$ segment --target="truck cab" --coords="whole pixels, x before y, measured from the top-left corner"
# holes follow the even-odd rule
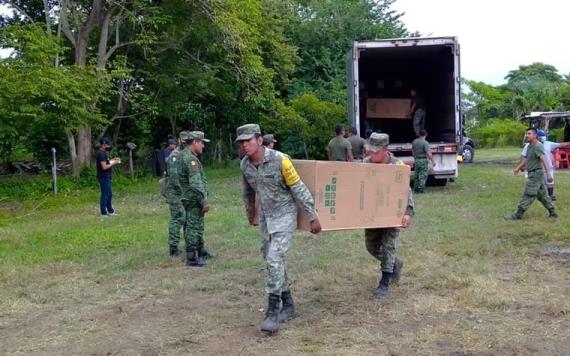
[[[439,37],[435,38],[408,38],[362,41],[356,41],[347,56],[349,124],[355,127],[361,136],[366,138],[366,132],[383,132],[390,135],[389,149],[398,157],[413,167],[413,159],[411,142],[416,138],[411,117],[407,115],[410,105],[411,90],[415,89],[424,101],[426,114],[425,125],[436,166],[429,169],[429,177],[438,184],[443,185],[450,179],[456,178],[458,174],[457,156],[460,152],[463,140],[463,134],[460,107],[460,80],[459,45],[456,37]]]

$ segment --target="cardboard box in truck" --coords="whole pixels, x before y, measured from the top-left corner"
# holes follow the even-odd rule
[[[379,118],[402,119],[410,119],[408,115],[411,103],[411,99],[393,99],[383,98],[381,99],[369,98],[366,103],[367,107],[366,114],[367,118]]]

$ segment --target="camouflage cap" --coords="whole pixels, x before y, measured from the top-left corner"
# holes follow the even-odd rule
[[[260,126],[257,124],[247,124],[237,128],[236,133],[237,133],[237,137],[235,141],[239,141],[248,140],[252,138],[256,134],[262,135],[261,134]]]
[[[372,133],[368,140],[366,144],[366,148],[371,151],[376,152],[377,152],[389,144],[389,135],[388,135],[384,133],[379,133],[373,132],[375,133]]]
[[[263,136],[263,143],[266,144],[277,142],[278,142],[274,137],[274,135],[272,134],[267,134]]]
[[[189,139],[198,140],[200,140],[204,142],[210,142],[210,140],[205,138],[204,132],[200,131],[191,131],[190,134]]]
[[[191,138],[190,136],[190,132],[188,131],[181,131],[179,134],[179,139],[183,141],[185,141]]]

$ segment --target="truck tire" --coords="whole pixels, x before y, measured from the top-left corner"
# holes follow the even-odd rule
[[[463,163],[472,163],[474,158],[474,151],[473,147],[469,145],[465,145],[462,151]]]

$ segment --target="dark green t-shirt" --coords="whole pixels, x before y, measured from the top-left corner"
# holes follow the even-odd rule
[[[366,142],[364,139],[359,136],[355,135],[348,137],[348,141],[350,142],[352,148],[353,158],[356,159],[361,159],[363,158],[363,154],[364,146]]]
[[[543,169],[542,163],[540,157],[545,155],[543,143],[537,142],[533,145],[529,144],[527,154],[526,170],[530,172],[539,169]]]
[[[428,157],[429,148],[429,144],[425,139],[421,138],[416,138],[412,143],[412,147],[413,155],[415,159],[424,159]]]
[[[347,150],[351,150],[352,147],[349,141],[343,137],[337,136],[329,142],[328,148],[331,150],[331,160],[336,161],[348,161]]]

